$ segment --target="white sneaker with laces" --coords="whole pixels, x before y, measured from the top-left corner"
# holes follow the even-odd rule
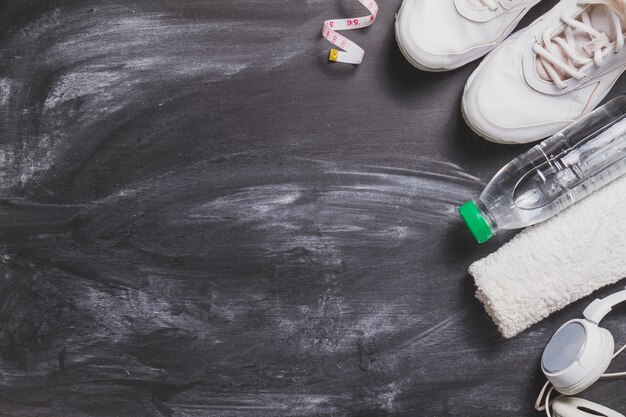
[[[414,66],[425,71],[444,71],[454,69],[483,56],[495,47],[511,33],[522,18],[539,0],[404,0],[396,18],[395,30],[397,43],[404,56]]]
[[[526,143],[539,140],[555,133],[594,109],[607,94],[626,68],[626,49],[624,45],[624,30],[626,26],[626,0],[561,0],[553,9],[499,46],[485,59],[468,80],[463,96],[462,109],[466,121],[473,130],[488,140],[501,143]]]

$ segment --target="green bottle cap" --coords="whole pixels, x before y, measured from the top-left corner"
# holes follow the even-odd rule
[[[469,201],[461,206],[458,210],[460,215],[476,240],[481,244],[487,241],[494,236],[494,233],[488,222],[474,201]]]

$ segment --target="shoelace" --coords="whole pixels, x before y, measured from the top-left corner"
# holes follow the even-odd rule
[[[480,2],[481,2],[492,11],[494,11],[498,9],[498,4],[497,0],[480,0]]]
[[[606,33],[601,32],[592,27],[589,12],[585,10],[580,15],[581,21],[564,16],[561,19],[566,26],[564,30],[566,40],[560,37],[552,38],[549,29],[542,35],[544,47],[536,43],[532,49],[538,56],[548,75],[557,86],[564,89],[568,86],[558,73],[557,69],[577,80],[584,78],[585,74],[579,69],[593,61],[598,66],[603,65],[603,49],[611,43]],[[578,2],[578,6],[603,5],[609,8],[611,19],[617,35],[614,52],[618,53],[624,45],[621,19],[618,11],[609,4],[612,0],[587,0]],[[589,56],[582,55],[576,51],[576,45],[575,30],[587,34],[591,40],[585,45],[584,50]],[[566,56],[568,62],[560,58],[556,52],[557,44],[561,47],[562,51]]]

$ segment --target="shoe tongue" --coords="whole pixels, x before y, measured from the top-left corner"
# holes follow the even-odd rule
[[[588,34],[577,29],[573,29],[573,33],[575,41],[575,49],[579,56],[592,58],[595,51],[602,48],[607,44],[616,40],[616,32],[611,17],[611,9],[603,5],[590,5],[587,9],[591,26],[599,32],[603,33],[605,36],[592,40]],[[553,42],[553,53],[555,57],[571,65],[576,68],[580,67],[568,61],[567,55],[558,43]],[[539,77],[546,81],[552,81],[540,60],[536,60],[536,71]],[[559,68],[553,67],[563,80],[568,79],[569,75],[565,74]],[[559,37],[566,41],[565,31],[563,31],[555,37]],[[576,20],[581,21],[580,15]]]

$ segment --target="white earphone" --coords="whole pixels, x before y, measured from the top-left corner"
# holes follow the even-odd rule
[[[546,414],[551,417],[550,406],[556,417],[586,417],[593,416],[626,417],[610,409],[580,398],[566,397],[582,392],[602,377],[626,376],[626,372],[610,374],[604,374],[613,358],[622,352],[626,346],[614,354],[614,339],[609,331],[599,326],[600,321],[618,304],[626,301],[626,289],[603,299],[596,299],[583,311],[584,319],[574,319],[561,326],[551,339],[544,351],[541,362],[542,370],[548,380],[535,405],[538,410],[546,410]],[[554,389],[563,395],[550,402],[550,395]],[[547,392],[543,406],[539,406],[549,384],[553,385]]]

